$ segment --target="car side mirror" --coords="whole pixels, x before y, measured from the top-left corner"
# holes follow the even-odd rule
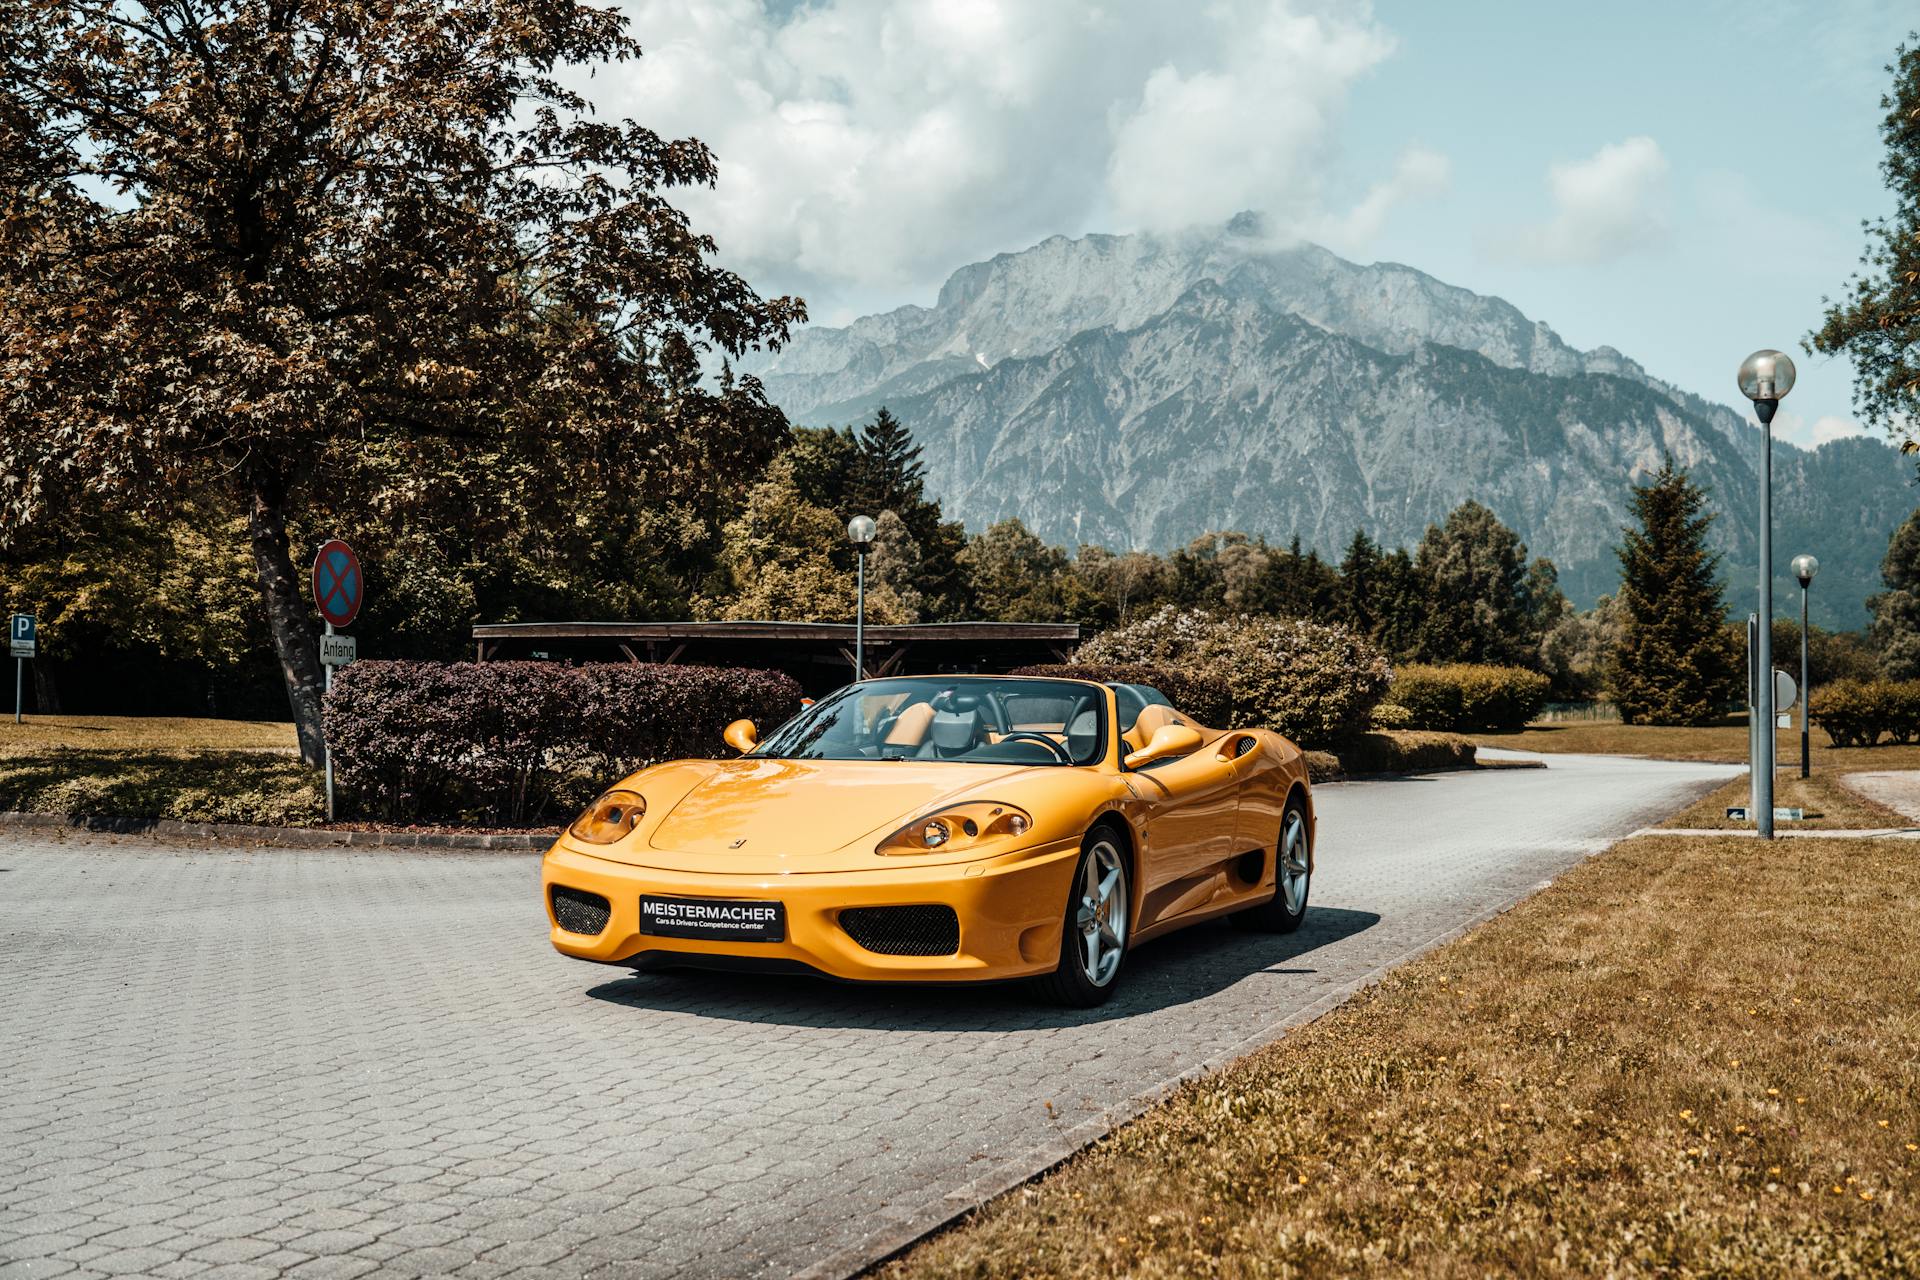
[[[1181,724],[1167,724],[1157,729],[1144,747],[1126,756],[1123,762],[1128,769],[1136,769],[1160,760],[1189,754],[1200,747],[1203,741],[1202,735],[1193,727]]]
[[[758,744],[757,728],[750,719],[739,719],[729,724],[722,733],[725,742],[743,755],[752,752]]]

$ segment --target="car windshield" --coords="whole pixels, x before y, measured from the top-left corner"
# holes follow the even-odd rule
[[[1039,765],[1088,765],[1102,757],[1106,738],[1105,690],[1100,686],[1077,682],[971,676],[884,678],[850,685],[815,704],[774,732],[753,752],[754,756],[791,759],[997,762]]]

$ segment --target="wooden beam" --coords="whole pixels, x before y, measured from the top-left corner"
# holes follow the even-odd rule
[[[640,660],[631,646],[625,642],[621,642],[617,646],[631,664],[639,664]]]
[[[673,641],[710,640],[722,641],[774,639],[845,643],[855,636],[852,624],[750,621],[734,622],[557,622],[481,624],[471,629],[474,639],[584,639]],[[1018,641],[1071,644],[1079,640],[1078,624],[969,622],[871,626],[865,633],[875,643],[936,640],[976,643],[986,641]]]

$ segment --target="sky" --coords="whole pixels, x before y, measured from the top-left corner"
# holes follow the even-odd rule
[[[1676,385],[1745,410],[1733,373],[1749,350],[1775,346],[1794,355],[1801,378],[1776,419],[1777,434],[1806,445],[1854,432],[1849,365],[1800,350],[1828,295],[1841,294],[1865,244],[1860,222],[1892,210],[1879,170],[1885,67],[1920,11],[1892,0],[1672,0],[1589,6],[1484,0],[892,0],[619,0],[645,56],[596,73],[588,91],[603,111],[708,143],[721,164],[718,188],[678,197],[732,266],[763,294],[800,293],[820,324],[932,299],[953,269],[1060,234],[1179,229],[1258,209],[1270,228],[1364,262],[1391,260],[1512,303],[1580,349],[1609,344]]]

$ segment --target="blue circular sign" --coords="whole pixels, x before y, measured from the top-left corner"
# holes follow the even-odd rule
[[[323,618],[334,627],[346,627],[357,615],[363,599],[363,583],[360,565],[356,555],[344,541],[332,538],[321,546],[314,561],[312,579],[314,599]]]

